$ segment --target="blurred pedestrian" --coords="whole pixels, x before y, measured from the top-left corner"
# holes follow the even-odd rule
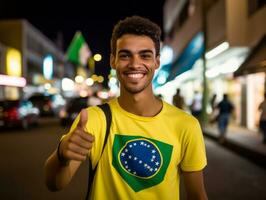
[[[195,91],[194,96],[192,103],[190,107],[191,111],[191,114],[199,120],[200,120],[200,117],[202,109],[202,98],[201,94],[197,91]]]
[[[266,93],[264,93],[264,100],[260,103],[259,108],[259,109],[261,112],[259,124],[260,130],[262,131],[263,135],[263,144],[266,144]]]
[[[176,91],[176,93],[173,97],[173,106],[174,104],[177,108],[184,109],[184,104],[185,106],[184,99],[181,95],[180,93],[180,89],[178,88]]]
[[[108,102],[112,115],[111,126],[105,147],[104,146],[106,123],[104,114],[98,106],[94,106],[84,109],[76,119],[69,133],[63,136],[56,149],[47,160],[45,165],[46,173],[46,184],[50,190],[59,190],[65,188],[74,176],[83,161],[89,158],[95,171],[95,175],[89,195],[90,199],[108,200],[129,199],[141,199],[166,200],[179,199],[179,181],[182,173],[188,198],[195,200],[207,200],[203,178],[203,170],[206,165],[205,145],[199,123],[194,117],[156,97],[153,92],[152,81],[155,71],[160,65],[160,39],[161,31],[158,25],[145,18],[133,16],[118,22],[114,27],[111,40],[111,52],[110,61],[112,68],[116,70],[117,77],[120,82],[120,96]]]
[[[229,122],[230,117],[234,109],[234,107],[230,100],[228,99],[228,95],[224,93],[222,101],[218,103],[219,104],[215,107],[217,108],[219,113],[218,116],[218,127],[220,136],[219,138],[219,142],[222,143],[224,142],[227,129]]]
[[[211,109],[211,113],[209,118],[209,122],[212,124],[216,123],[218,119],[218,115],[219,113],[217,109],[216,110],[217,100],[217,96],[218,95],[214,94],[211,99],[210,102]]]

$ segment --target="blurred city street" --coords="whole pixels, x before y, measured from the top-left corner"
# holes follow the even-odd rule
[[[61,134],[67,132],[59,125],[59,121],[50,118],[41,119],[40,125],[27,131],[20,131],[19,129],[9,130],[1,130],[0,139],[0,145],[2,160],[0,167],[0,199],[23,199],[27,200],[54,199],[83,199],[86,191],[87,177],[87,172],[84,165],[82,166],[73,181],[64,192],[53,193],[48,191],[44,183],[44,162],[49,155],[56,147]]]
[[[53,118],[42,118],[38,127],[34,127],[27,131],[17,129],[7,130],[1,130],[0,139],[0,148],[2,161],[0,167],[0,193],[1,199],[40,200],[50,200],[63,199],[67,200],[78,199],[84,199],[87,187],[87,170],[86,166],[87,162],[84,163],[71,183],[65,190],[55,193],[48,191],[44,183],[44,164],[45,160],[48,156],[56,147],[61,134],[66,133],[67,129],[60,126],[59,121]],[[237,200],[235,199],[247,200],[251,199],[262,200],[266,199],[265,188],[266,176],[265,169],[261,168],[244,158],[228,150],[213,140],[205,138],[206,147],[207,149],[208,165],[205,171],[205,183],[207,192],[210,200]],[[184,194],[182,194],[182,199],[184,199]]]
[[[31,2],[2,0],[0,6],[0,200],[58,200],[86,199],[89,161],[84,162],[68,187],[61,192],[49,192],[44,183],[44,163],[48,156],[55,150],[62,135],[68,132],[67,126],[74,121],[82,109],[106,103],[113,99],[122,99],[125,92],[124,103],[117,101],[122,110],[141,117],[156,118],[162,110],[160,99],[194,116],[201,124],[206,146],[208,163],[204,171],[206,190],[210,200],[266,200],[266,38],[266,0],[192,0],[120,1],[91,1],[88,8],[83,1],[68,2],[40,1],[40,6],[34,7]],[[122,191],[120,184],[98,181],[105,184],[99,189],[115,186],[119,194],[134,199],[149,199],[144,195],[154,195],[163,200],[158,194],[165,195],[157,188],[153,192],[134,193]],[[152,39],[153,43],[148,47],[144,47],[146,43],[131,42],[129,47],[119,49],[125,32],[132,38]],[[125,31],[117,32],[124,19],[141,19],[145,19],[141,28],[132,26],[124,27]],[[199,151],[186,146],[184,151],[191,163],[205,155],[197,156]],[[170,185],[176,184],[176,180],[169,172],[170,178],[160,177],[165,183],[161,188],[170,190],[164,193],[172,195]],[[149,20],[156,23],[154,31],[148,27],[146,35],[144,26]],[[181,177],[180,195],[181,200],[185,200],[185,188]],[[118,120],[117,124],[124,124],[131,133],[131,121]],[[157,172],[159,168],[152,168],[141,160],[138,164],[142,164],[150,172]],[[153,183],[154,174],[148,179],[141,179],[140,185]],[[98,193],[108,195],[106,199],[110,198],[109,194],[115,194],[114,189]],[[138,179],[138,173],[129,167],[127,172],[133,172],[132,177]],[[131,87],[142,88],[137,91],[128,91],[127,82]],[[199,183],[196,188],[196,192],[205,193]],[[145,59],[143,52],[151,54],[150,59]],[[174,126],[182,128],[172,116]],[[185,118],[180,121],[192,129]],[[68,146],[62,144],[64,155]],[[110,180],[116,181],[116,177],[112,175]],[[146,156],[141,149],[140,156]],[[145,122],[145,126],[155,127]],[[96,122],[91,128],[98,127]],[[151,162],[158,164],[152,157]],[[98,12],[106,7],[105,12]],[[194,173],[191,180],[195,181]],[[96,176],[101,178],[110,176]],[[149,133],[155,131],[143,131]]]

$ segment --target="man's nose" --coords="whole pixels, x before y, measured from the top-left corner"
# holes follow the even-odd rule
[[[132,67],[137,67],[141,66],[142,62],[142,61],[138,55],[134,55],[133,57],[132,55],[131,64]]]

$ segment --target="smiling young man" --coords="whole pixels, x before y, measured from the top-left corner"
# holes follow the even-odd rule
[[[206,159],[204,143],[199,123],[196,119],[177,108],[155,97],[152,88],[152,79],[155,71],[159,66],[160,38],[161,32],[159,27],[148,19],[137,16],[133,16],[120,21],[114,28],[111,40],[111,53],[110,62],[112,67],[116,70],[120,85],[120,97],[109,102],[112,113],[112,120],[110,132],[103,154],[101,155],[105,136],[106,124],[103,112],[97,107],[91,107],[81,111],[68,133],[62,138],[58,147],[46,161],[46,184],[50,190],[59,190],[65,187],[71,180],[82,162],[89,156],[93,167],[98,164],[90,194],[90,199],[159,199],[179,199],[179,187],[180,175],[184,175],[184,181],[187,193],[187,199],[198,200],[206,200],[207,196],[204,187],[202,171],[206,165]]]

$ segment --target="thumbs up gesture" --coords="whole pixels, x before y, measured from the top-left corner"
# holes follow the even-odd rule
[[[88,118],[88,114],[85,108],[80,113],[80,119],[77,126],[72,133],[65,137],[61,143],[59,150],[58,148],[59,153],[64,160],[68,161],[72,160],[81,161],[85,161],[88,153],[91,148],[94,141],[94,136],[88,133],[85,129]]]

